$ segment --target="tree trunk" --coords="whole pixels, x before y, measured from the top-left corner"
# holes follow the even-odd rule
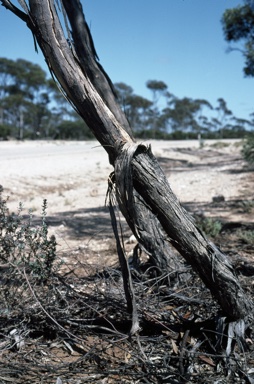
[[[148,147],[135,144],[127,121],[120,109],[115,99],[111,82],[103,69],[96,60],[96,54],[90,33],[84,18],[79,0],[61,0],[71,26],[73,42],[67,42],[57,15],[54,0],[29,0],[30,13],[21,13],[6,0],[2,0],[3,5],[10,9],[26,22],[28,26],[32,31],[44,55],[49,68],[73,106],[84,120],[108,154],[110,163],[115,167],[116,190],[120,208],[135,235],[147,250],[154,256],[159,249],[157,262],[161,262],[161,266],[170,266],[170,253],[167,246],[167,242],[171,243],[181,254],[187,262],[192,265],[218,302],[221,307],[223,314],[233,320],[242,319],[246,317],[252,309],[252,304],[246,296],[227,258],[211,243],[204,236],[198,229],[189,215],[182,207],[172,192],[170,186],[157,161]],[[162,236],[162,231],[157,227],[157,219],[167,235]]]

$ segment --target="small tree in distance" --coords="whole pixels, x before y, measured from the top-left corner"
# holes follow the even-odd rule
[[[242,333],[244,327],[235,327],[235,322],[243,321],[251,315],[253,308],[251,301],[243,290],[228,259],[199,230],[188,213],[183,209],[172,191],[168,182],[150,148],[142,144],[135,143],[130,126],[116,99],[113,85],[102,67],[98,62],[92,38],[83,14],[82,6],[79,0],[62,0],[62,11],[69,21],[73,42],[65,37],[57,12],[57,6],[53,0],[29,0],[29,8],[23,1],[24,11],[17,9],[9,0],[1,0],[3,5],[23,20],[32,31],[51,71],[74,108],[84,120],[108,154],[110,163],[114,166],[114,175],[111,175],[112,188],[115,192],[119,206],[126,220],[141,246],[150,256],[159,269],[170,271],[173,256],[168,245],[170,243],[197,272],[221,307],[222,314],[232,322],[231,332]],[[133,310],[131,295],[126,295],[129,308]],[[135,323],[131,332],[136,333],[138,329]]]

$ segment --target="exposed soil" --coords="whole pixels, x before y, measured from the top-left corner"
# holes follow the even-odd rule
[[[96,142],[37,142],[0,142],[0,168],[1,182],[4,188],[5,194],[9,196],[8,205],[11,211],[16,212],[21,201],[23,206],[23,215],[32,210],[35,223],[39,220],[43,199],[47,199],[47,220],[51,233],[55,233],[58,243],[58,251],[62,253],[75,249],[85,249],[88,253],[87,257],[91,263],[106,265],[116,261],[115,255],[111,255],[114,243],[109,214],[105,204],[108,177],[113,168],[109,165],[107,156],[102,147]],[[201,150],[197,141],[151,141],[153,152],[158,159],[169,180],[171,187],[180,201],[187,209],[196,214],[217,218],[223,222],[235,222],[248,223],[253,221],[253,195],[254,173],[250,171],[244,162],[240,154],[241,144],[239,140],[224,140],[223,142],[207,141]],[[225,201],[213,202],[213,198],[221,194]],[[128,238],[131,234],[125,226],[124,235]]]

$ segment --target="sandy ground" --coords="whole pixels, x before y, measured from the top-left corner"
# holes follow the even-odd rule
[[[96,141],[78,142],[48,142],[44,141],[28,142],[0,142],[0,183],[4,188],[4,196],[9,196],[8,205],[11,211],[17,212],[20,201],[23,205],[25,215],[30,209],[35,217],[39,217],[43,199],[47,199],[48,205],[47,213],[50,229],[56,235],[60,249],[87,246],[88,243],[95,250],[98,239],[106,242],[113,238],[110,224],[109,215],[105,206],[105,197],[107,189],[107,180],[110,173],[113,169],[109,164],[107,155],[103,148]],[[199,203],[211,202],[215,195],[223,195],[226,201],[237,199],[248,199],[253,198],[253,180],[248,173],[242,172],[244,163],[241,157],[239,141],[231,140],[216,145],[214,141],[206,141],[204,148],[200,149],[198,141],[150,141],[153,152],[160,162],[168,178],[174,192],[183,204],[193,202]],[[227,220],[250,220],[250,217],[243,217],[235,212],[220,212]]]

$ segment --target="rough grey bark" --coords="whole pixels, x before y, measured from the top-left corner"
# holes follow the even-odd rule
[[[139,194],[141,203],[150,211],[149,218],[145,224],[152,220],[153,225],[152,213],[156,216],[167,235],[168,240],[195,269],[220,305],[223,313],[233,320],[242,319],[249,315],[252,309],[252,305],[244,293],[236,276],[227,258],[212,244],[208,241],[195,225],[191,218],[181,206],[171,190],[170,186],[157,161],[149,149],[143,145],[136,145],[133,140],[132,135],[119,111],[115,113],[114,100],[109,93],[106,97],[103,91],[99,92],[96,87],[96,70],[101,71],[104,77],[103,82],[107,78],[99,66],[91,68],[90,64],[91,56],[85,56],[86,44],[92,51],[91,37],[84,26],[81,6],[78,0],[62,0],[73,29],[74,45],[67,42],[61,27],[53,0],[30,0],[28,16],[24,13],[20,16],[7,0],[2,0],[3,5],[11,10],[24,20],[32,31],[44,55],[50,69],[58,81],[67,97],[90,128],[109,156],[110,164],[119,166],[123,161],[126,168],[120,168],[120,172],[116,172],[116,187],[121,208],[134,232],[138,237],[142,237],[142,227],[136,218],[139,214],[135,207]],[[125,172],[133,178],[130,186],[130,179],[121,177],[121,173]],[[76,37],[82,28],[85,35],[81,38]],[[74,26],[76,22],[78,27],[74,34]]]
[[[133,138],[131,129],[125,115],[122,111],[119,104],[116,101],[116,94],[112,83],[110,79],[99,62],[90,31],[83,14],[82,6],[78,0],[68,1],[70,0],[62,0],[63,4],[71,26],[71,33],[73,40],[73,47],[83,70],[87,75],[94,86],[109,108],[114,114],[116,118],[129,135]]]
[[[71,34],[73,38],[73,47],[83,71],[87,75],[101,97],[121,125],[134,141],[132,132],[126,117],[119,105],[116,99],[115,91],[112,83],[102,66],[98,61],[98,58],[89,29],[84,17],[82,7],[79,0],[62,0],[67,15],[71,26]],[[173,269],[179,263],[165,239],[165,235],[161,231],[159,223],[149,209],[142,202],[139,206],[139,213],[137,216],[138,223],[136,225],[143,227],[139,241],[141,246],[150,257],[151,262],[155,265],[162,271]],[[142,197],[135,191],[134,192],[138,200],[142,201]],[[125,214],[125,217],[132,230],[131,224]],[[146,223],[150,223],[149,227]]]

